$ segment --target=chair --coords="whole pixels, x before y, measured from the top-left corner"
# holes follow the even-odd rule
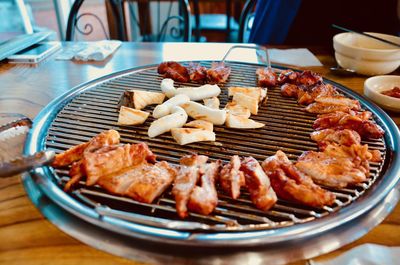
[[[174,1],[160,0],[107,0],[106,5],[108,10],[107,17],[110,34],[113,39],[118,39],[124,41],[130,40],[151,42],[154,41],[160,42],[165,41],[183,41],[188,42],[191,38],[190,7],[187,0],[178,0]],[[84,13],[79,12],[83,4],[84,0],[76,0],[73,5],[70,12],[67,25],[66,40],[71,41],[75,39],[75,30],[84,35],[87,35],[93,32],[93,25],[86,23],[83,29],[79,25],[79,20],[85,16],[89,16],[93,17],[100,22],[100,26],[106,38],[110,38],[101,19],[94,14],[88,12]]]
[[[257,1],[258,0],[247,0],[242,10],[239,22],[238,42],[240,43],[247,42],[250,34],[250,32],[254,19],[255,12],[254,11]]]

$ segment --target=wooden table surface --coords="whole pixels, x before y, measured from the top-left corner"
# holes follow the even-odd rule
[[[164,60],[181,60],[220,59],[231,44],[193,43],[183,44],[132,43],[123,43],[120,49],[110,58],[103,62],[90,63],[70,61],[56,61],[53,56],[36,66],[24,65],[13,65],[4,62],[0,64],[0,113],[3,117],[13,113],[20,113],[33,119],[41,109],[53,99],[77,85],[113,72],[142,65],[159,63]],[[111,255],[88,246],[65,234],[44,218],[27,197],[19,175],[5,179],[0,179],[0,264],[51,264],[55,265],[64,264],[139,264],[139,263]],[[373,243],[394,246],[400,246],[400,207],[399,204],[384,221],[360,239],[331,253],[317,258],[319,260],[335,256],[355,246],[366,243]],[[317,49],[311,49],[325,66],[308,68],[319,72],[325,77],[342,84],[361,94],[366,77],[360,76],[342,77],[333,75],[328,68],[336,64],[331,54],[322,52]],[[246,59],[252,61],[254,56],[244,52],[232,57]],[[396,123],[400,125],[400,114],[389,113]],[[300,261],[295,264],[304,264],[306,261]]]

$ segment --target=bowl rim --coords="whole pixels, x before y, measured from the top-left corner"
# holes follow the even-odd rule
[[[388,107],[391,109],[400,110],[400,98],[391,97],[380,93],[382,91],[386,91],[384,90],[377,90],[373,88],[373,84],[378,80],[393,79],[397,79],[399,82],[399,88],[400,86],[400,76],[396,75],[379,75],[377,76],[371,77],[365,80],[364,85],[364,95],[365,95],[372,100],[378,104],[384,107]]]
[[[340,36],[352,34],[356,34],[359,35],[361,34],[350,32],[343,32],[336,34],[333,38],[333,42],[344,46],[346,47],[355,49],[363,51],[375,52],[379,53],[396,52],[400,52],[400,50],[399,48],[387,49],[377,49],[367,48],[351,45],[342,41],[339,41]],[[399,39],[400,42],[400,37],[398,36],[380,33],[372,32],[365,32],[372,35],[377,34],[383,36],[389,36],[394,37]]]

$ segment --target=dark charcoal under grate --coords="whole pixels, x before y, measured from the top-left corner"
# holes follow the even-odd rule
[[[215,126],[217,141],[191,144],[184,146],[178,145],[168,133],[150,140],[147,135],[147,129],[154,119],[150,116],[143,126],[117,126],[118,112],[117,103],[123,91],[133,89],[160,91],[160,83],[162,79],[157,73],[155,67],[149,67],[136,72],[111,79],[92,88],[76,97],[60,111],[49,129],[46,144],[47,148],[60,152],[80,143],[87,141],[96,134],[108,129],[115,129],[119,131],[123,143],[147,142],[152,151],[158,156],[158,160],[165,160],[172,163],[178,163],[180,157],[191,152],[207,155],[212,159],[219,159],[226,162],[235,154],[242,156],[252,156],[261,161],[280,149],[286,153],[290,159],[294,160],[305,150],[317,150],[316,144],[310,140],[309,134],[313,131],[312,126],[315,116],[304,112],[294,99],[282,97],[278,88],[268,90],[268,104],[261,107],[257,116],[251,116],[254,120],[265,123],[266,127],[255,130],[247,130],[229,129],[223,126]],[[381,172],[383,163],[371,163],[371,176],[369,180],[352,188],[340,189],[330,189],[338,197],[333,207],[312,208],[281,200],[269,211],[265,212],[258,210],[252,205],[247,192],[243,191],[242,196],[237,200],[233,200],[219,191],[219,204],[211,216],[192,214],[174,229],[187,229],[196,228],[204,230],[223,230],[230,231],[275,228],[314,220],[325,216],[340,209],[358,198],[373,184]],[[85,187],[83,181],[71,195],[82,202],[94,208],[100,213],[154,226],[169,227],[170,221],[178,221],[173,198],[169,190],[153,204],[140,203],[128,198],[107,194],[98,187]],[[256,86],[255,65],[231,63],[232,71],[229,82],[222,87],[221,108],[225,105],[228,99],[226,86]],[[380,150],[385,158],[385,144],[383,139],[367,141],[371,149]],[[66,170],[56,170],[56,178],[62,187],[69,179]],[[149,106],[144,111],[151,111],[155,106]],[[205,224],[198,227],[194,224]],[[183,84],[192,86],[196,84]]]

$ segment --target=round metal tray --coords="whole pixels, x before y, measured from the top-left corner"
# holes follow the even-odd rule
[[[148,225],[149,223],[136,222],[121,218],[117,215],[106,215],[103,211],[108,211],[107,207],[94,207],[74,198],[62,191],[52,168],[45,167],[34,170],[31,174],[41,191],[59,206],[80,219],[107,230],[126,236],[149,242],[174,246],[178,244],[181,248],[202,247],[208,252],[218,252],[218,255],[224,255],[239,248],[247,253],[254,251],[258,253],[266,253],[268,249],[286,249],[285,245],[295,246],[302,255],[298,255],[297,258],[303,258],[321,254],[332,250],[359,237],[370,229],[371,225],[375,225],[386,216],[398,199],[395,195],[388,196],[390,192],[395,193],[394,189],[400,177],[399,141],[400,137],[397,127],[390,118],[377,106],[354,92],[338,84],[325,79],[327,83],[332,83],[348,96],[359,100],[364,108],[372,112],[376,122],[380,124],[385,131],[384,142],[386,150],[386,157],[380,174],[372,185],[367,189],[353,202],[329,214],[311,221],[288,226],[282,226],[263,229],[256,226],[252,229],[224,231],[213,230],[209,231],[188,229],[174,229],[169,226]],[[154,66],[148,66],[115,73],[87,83],[72,89],[48,105],[37,117],[34,122],[34,126],[28,136],[25,148],[25,154],[32,154],[45,148],[49,129],[60,111],[69,103],[83,93],[94,90],[100,85],[105,84],[113,80],[154,68]],[[331,244],[324,246],[317,243],[317,239],[332,237],[336,234],[342,236],[346,234],[348,239],[341,238],[339,241],[331,240]],[[253,69],[261,65],[229,63],[236,67]],[[356,232],[355,223],[368,223],[364,230]],[[376,220],[364,220],[366,216],[371,217],[371,212],[380,213]],[[29,194],[33,186],[26,177],[25,182]],[[94,242],[91,238],[84,242]],[[313,244],[318,249],[311,249]],[[384,200],[390,202],[385,204]],[[350,236],[348,231],[352,231]],[[304,243],[311,240],[308,244]]]

